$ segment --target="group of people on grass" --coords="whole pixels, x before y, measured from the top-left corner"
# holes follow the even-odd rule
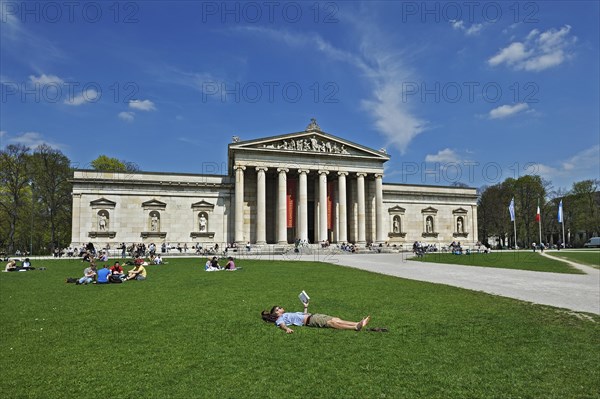
[[[134,267],[126,273],[118,261],[116,262],[109,268],[106,263],[99,271],[93,262],[86,268],[84,269],[83,276],[75,283],[79,285],[96,284],[121,283],[126,281],[133,280],[141,281],[146,279],[147,273],[143,263],[143,259],[138,257],[134,262]]]
[[[27,258],[23,261],[22,261],[21,265],[18,265],[18,263],[16,259],[9,260],[5,267],[4,272],[8,272],[23,271],[35,270],[35,267],[32,266],[29,258]]]
[[[241,269],[237,268],[234,262],[234,258],[230,256],[226,259],[228,260],[224,268],[219,264],[218,259],[215,255],[211,258],[208,258],[205,264],[205,271],[211,272],[212,271],[222,271],[220,270],[233,271]]]

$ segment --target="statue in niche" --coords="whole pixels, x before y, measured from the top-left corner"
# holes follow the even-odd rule
[[[458,233],[462,233],[464,232],[463,227],[463,221],[461,217],[460,216],[457,220],[457,231]]]
[[[393,220],[393,232],[396,233],[400,233],[400,226],[399,219],[396,215]]]
[[[426,233],[433,233],[433,221],[431,216],[428,216],[426,220]]]
[[[151,231],[154,232],[158,232],[159,230],[159,222],[158,218],[156,214],[153,214],[151,217]]]
[[[99,214],[98,225],[99,231],[106,231],[108,228],[108,220],[107,216],[103,213],[101,214]]]
[[[207,220],[204,214],[205,213],[202,213],[199,218],[199,231],[202,232],[206,232],[207,228]]]

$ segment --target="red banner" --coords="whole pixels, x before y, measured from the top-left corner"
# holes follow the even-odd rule
[[[288,175],[287,180],[287,188],[286,197],[287,201],[286,208],[287,224],[287,228],[292,228],[295,226],[296,212],[296,197],[297,179],[291,179]]]
[[[327,184],[327,226],[328,230],[333,230],[333,183],[335,182],[329,181]]]

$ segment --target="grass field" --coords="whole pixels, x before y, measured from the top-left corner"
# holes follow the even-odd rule
[[[446,286],[400,279],[322,263],[304,262],[241,261],[242,271],[205,273],[198,259],[176,259],[164,266],[148,266],[148,281],[103,286],[64,284],[64,278],[80,276],[84,265],[77,260],[36,261],[48,270],[19,273],[0,273],[0,370],[0,395],[5,398],[280,398],[599,398],[600,318]],[[344,331],[299,327],[290,335],[260,320],[259,312],[276,304],[297,311],[302,310],[296,294],[304,288],[311,296],[311,310],[355,321],[370,313],[373,326],[386,326],[388,333]]]
[[[561,251],[557,251],[551,252],[552,256],[563,258],[572,261],[597,268],[600,268],[600,250],[583,250],[575,251],[563,250]]]
[[[489,254],[477,253],[473,253],[469,255],[454,255],[450,253],[441,253],[437,252],[425,254],[423,257],[412,257],[411,260],[438,263],[501,268],[560,273],[579,274],[585,273],[563,262],[544,257],[537,252],[527,251],[509,251],[503,252],[495,251]]]

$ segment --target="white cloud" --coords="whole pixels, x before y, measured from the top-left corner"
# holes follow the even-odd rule
[[[118,114],[118,117],[122,120],[126,121],[127,122],[132,122],[135,118],[135,113],[133,112],[127,111],[123,111]]]
[[[63,145],[57,143],[53,143],[43,138],[42,134],[38,132],[26,132],[8,139],[9,143],[21,144],[28,147],[34,149],[40,145],[45,144],[53,148],[58,149],[62,149]]]
[[[408,103],[404,100],[405,82],[417,81],[408,68],[402,61],[403,54],[386,47],[387,40],[385,35],[379,33],[373,25],[365,24],[363,20],[357,19],[354,24],[359,31],[361,40],[360,51],[355,53],[339,49],[330,44],[317,34],[311,33],[296,33],[260,27],[247,27],[235,28],[239,31],[263,35],[273,40],[281,41],[289,46],[314,48],[332,60],[347,63],[358,69],[368,85],[372,88],[370,98],[362,100],[361,104],[374,120],[375,129],[381,133],[386,139],[386,146],[391,145],[397,148],[403,154],[412,140],[425,129],[428,123],[414,115]]]
[[[83,105],[89,102],[95,102],[100,99],[100,94],[94,89],[88,89],[73,97],[68,97],[70,98],[65,99],[64,103],[68,105],[77,106]]]
[[[558,161],[554,166],[540,163],[535,164],[530,170],[534,173],[538,174],[547,180],[551,181],[555,186],[568,187],[574,182],[589,179],[598,178],[598,171],[600,168],[600,145],[595,145],[566,159]]]
[[[571,26],[567,25],[558,30],[550,29],[542,33],[537,29],[531,30],[523,42],[514,42],[502,49],[496,54],[488,59],[488,64],[492,66],[497,66],[504,63],[515,70],[540,71],[560,65],[571,56],[570,52],[572,47],[577,40],[574,36],[569,36]]]
[[[453,28],[453,29],[463,31],[467,36],[471,36],[476,35],[483,29],[483,24],[474,24],[467,28],[462,20],[450,20],[450,23]]]
[[[153,102],[149,100],[130,100],[129,103],[129,107],[137,110],[144,111],[152,111],[156,110],[155,106]]]
[[[488,63],[493,66],[498,65],[502,63],[506,63],[509,65],[513,65],[520,62],[525,59],[530,55],[526,50],[524,44],[519,42],[514,42],[507,47],[503,49],[497,54],[488,60]]]
[[[436,154],[429,154],[425,157],[425,161],[428,162],[451,163],[457,163],[461,161],[457,153],[453,150],[449,148],[444,148],[446,149],[441,150]]]
[[[30,82],[34,84],[38,84],[43,86],[52,84],[56,85],[60,85],[64,84],[64,80],[55,75],[50,75],[42,74],[38,77],[31,75],[29,76]]]
[[[529,107],[527,103],[520,103],[513,105],[503,105],[498,107],[494,109],[489,112],[489,119],[500,119],[509,117],[514,115],[520,112],[528,109]]]

